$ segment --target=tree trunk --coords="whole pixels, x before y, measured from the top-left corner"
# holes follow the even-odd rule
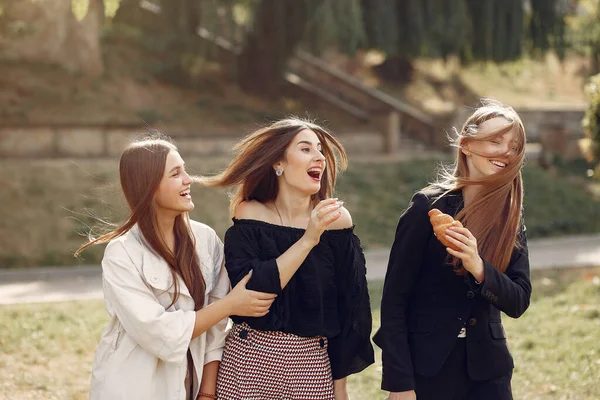
[[[404,55],[398,55],[394,56],[388,56],[384,62],[374,68],[377,74],[384,80],[396,83],[407,83],[411,81],[414,70],[411,59]]]
[[[238,60],[238,77],[240,86],[243,90],[271,97],[279,95],[283,82],[283,75],[287,62],[293,55],[298,45],[303,38],[308,23],[315,14],[319,2],[315,0],[262,0],[256,11],[253,29],[247,36]]]
[[[3,58],[18,61],[24,61],[55,64],[59,65],[71,71],[92,75],[100,75],[103,71],[103,65],[100,48],[100,29],[104,17],[102,0],[90,0],[88,12],[82,22],[76,19],[71,10],[71,0],[47,0],[38,2],[22,1],[16,1],[8,2],[3,17],[6,21],[17,21],[25,26],[25,34],[20,34],[11,35],[0,41],[2,45],[1,52]]]

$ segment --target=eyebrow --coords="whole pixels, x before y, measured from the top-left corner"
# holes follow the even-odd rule
[[[312,142],[308,141],[301,141],[297,143],[298,144],[296,145],[305,144],[312,146]],[[316,146],[321,146],[321,143],[319,142],[317,142]]]
[[[169,171],[169,174],[178,169],[182,168],[182,165],[179,165],[174,167]],[[185,162],[183,165],[184,166],[185,166]]]

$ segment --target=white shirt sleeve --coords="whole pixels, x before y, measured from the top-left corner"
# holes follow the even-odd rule
[[[103,277],[103,286],[105,301],[114,311],[118,319],[129,335],[144,349],[165,362],[182,363],[186,357],[195,323],[196,311],[186,311],[182,310],[168,311],[159,303],[153,292],[145,283],[143,278],[131,260],[125,256],[111,255],[109,250],[110,246],[123,246],[123,243],[110,243],[102,261]]]
[[[210,248],[211,253],[214,264],[213,266],[215,271],[214,275],[216,283],[213,289],[209,294],[209,304],[214,302],[226,296],[230,290],[230,282],[224,266],[223,245],[217,235],[213,231],[213,242]],[[228,332],[228,326],[229,318],[225,318],[211,328],[207,332],[206,345],[205,364],[215,361],[221,361],[223,350]]]

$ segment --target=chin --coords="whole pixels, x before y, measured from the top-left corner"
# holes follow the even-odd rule
[[[190,204],[186,206],[180,207],[179,208],[177,211],[181,212],[181,213],[193,211],[195,207],[195,205],[194,204],[190,202]]]
[[[311,196],[318,194],[321,188],[319,187],[317,188],[310,188],[312,189],[308,191],[308,194]]]

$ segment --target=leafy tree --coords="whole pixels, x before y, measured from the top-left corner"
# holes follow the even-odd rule
[[[583,126],[586,136],[589,140],[589,146],[587,150],[587,154],[589,161],[597,163],[596,172],[596,176],[600,176],[600,73],[591,78],[585,89],[589,105],[586,111],[583,121]]]

